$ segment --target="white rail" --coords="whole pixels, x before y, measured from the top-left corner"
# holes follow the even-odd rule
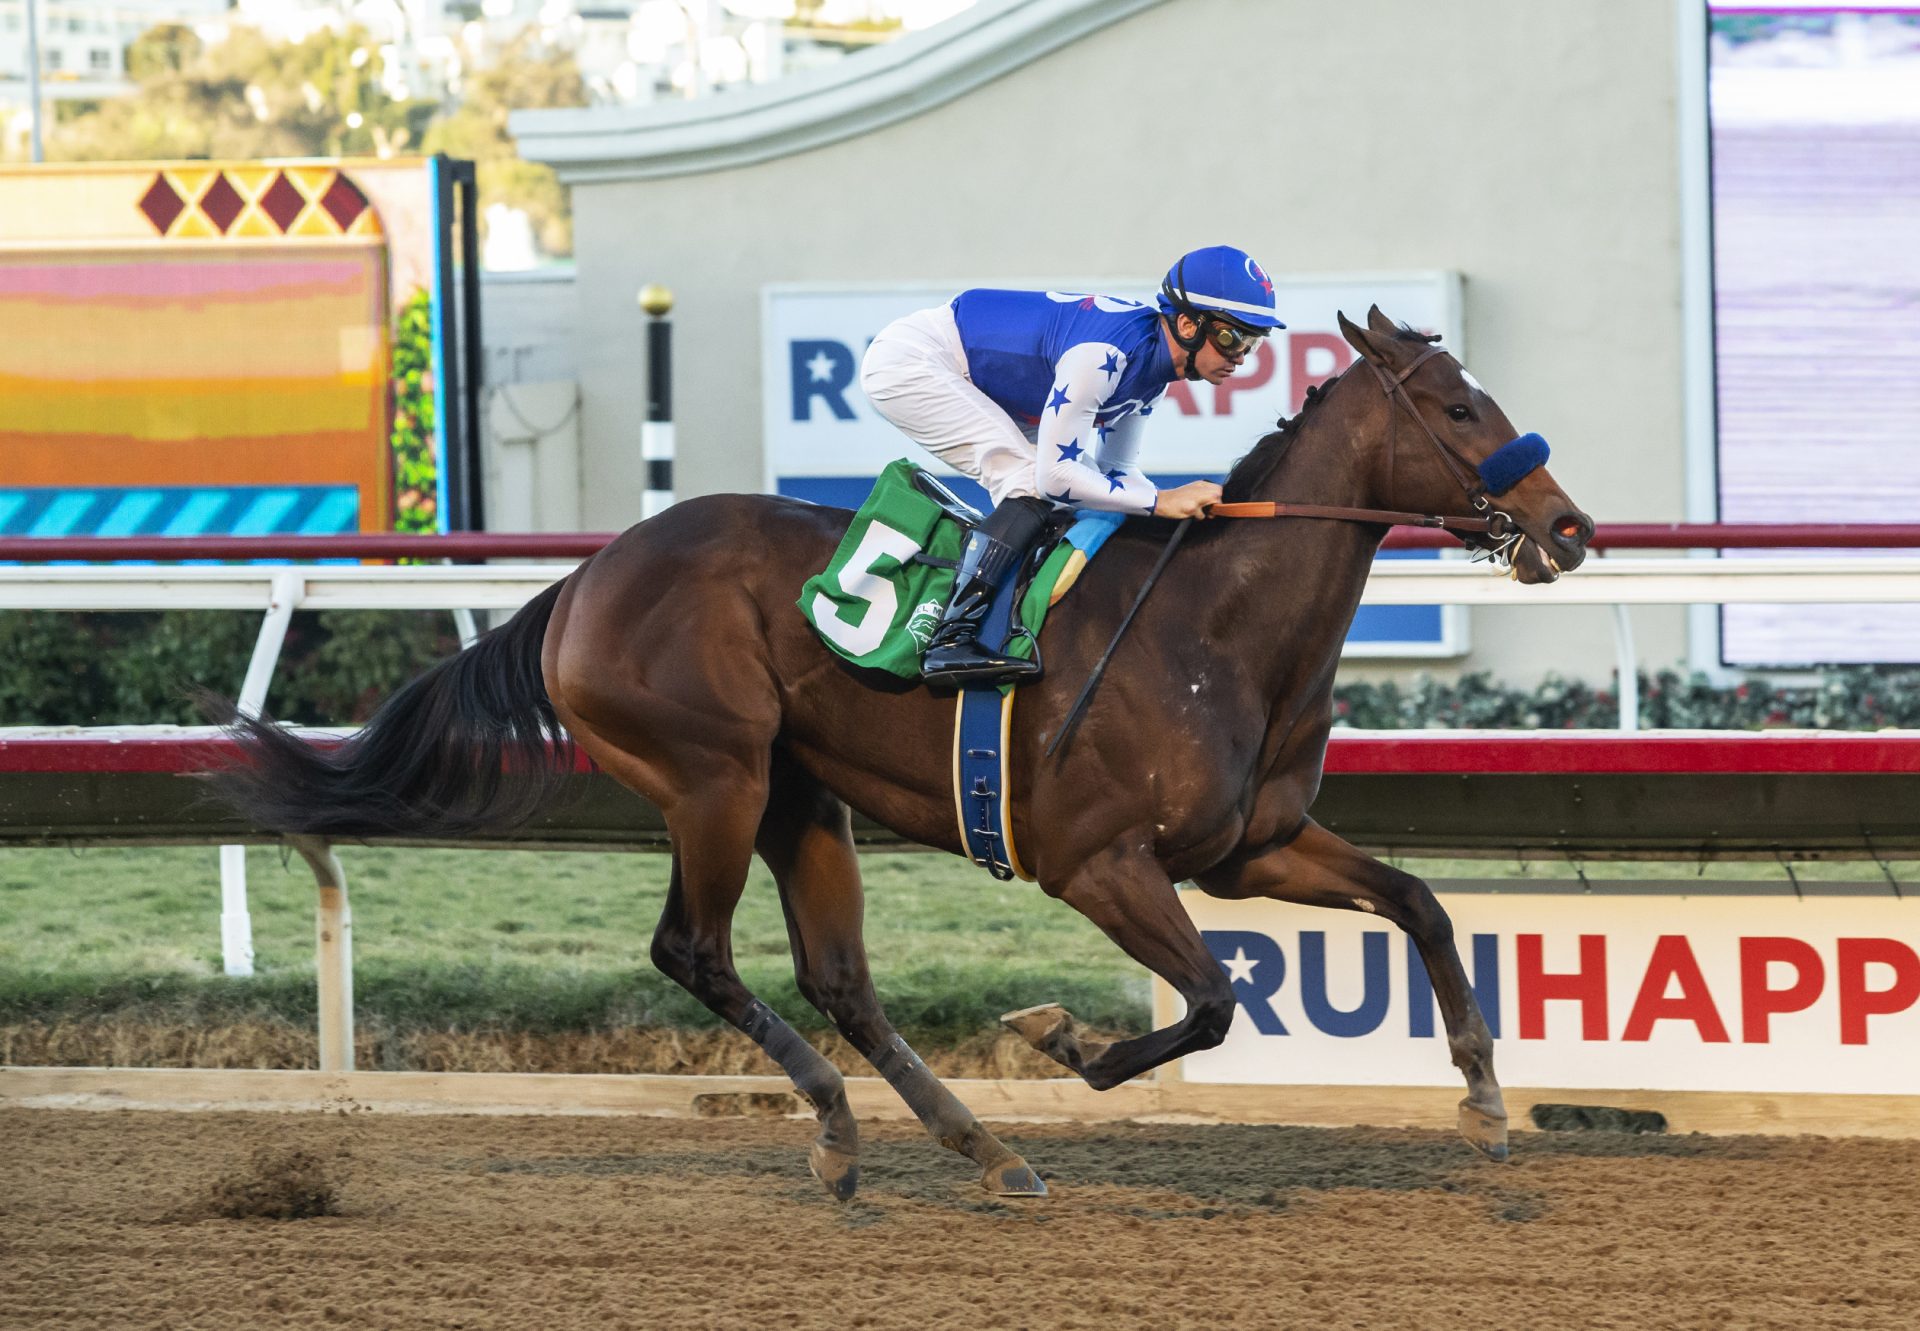
[[[251,715],[259,712],[294,610],[402,609],[454,611],[464,643],[472,641],[472,610],[514,610],[577,567],[577,561],[459,566],[350,564],[159,566],[119,565],[0,565],[0,610],[132,611],[170,609],[224,609],[261,611],[265,617],[237,704]],[[1377,561],[1361,599],[1368,605],[1611,605],[1620,680],[1620,729],[1638,729],[1637,664],[1626,606],[1663,604],[1888,603],[1920,601],[1920,556],[1759,557],[1595,559],[1549,588],[1523,586],[1466,561]],[[243,847],[222,847],[224,967],[231,976],[252,974],[252,944]],[[340,917],[320,922],[322,937],[344,936],[344,881],[335,881]],[[314,862],[324,887],[329,866]]]
[[[256,565],[164,566],[0,566],[0,609],[111,610],[198,609],[266,610],[275,599],[276,582],[291,596],[293,609],[514,609],[577,566],[569,561],[532,564],[469,566]],[[1381,560],[1374,565],[1362,603],[1410,605],[1570,605],[1809,603],[1894,603],[1920,600],[1920,556],[1755,558],[1598,558],[1548,588],[1524,586],[1463,561]]]

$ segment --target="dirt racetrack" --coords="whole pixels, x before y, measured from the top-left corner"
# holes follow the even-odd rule
[[[1920,1326],[1920,1141],[1520,1134],[1509,1166],[1483,1164],[1453,1136],[1436,1132],[1179,1125],[1003,1126],[999,1131],[1051,1179],[1051,1198],[1012,1205],[979,1193],[969,1166],[906,1125],[866,1123],[862,1195],[839,1206],[806,1173],[807,1121],[123,1112],[0,1110],[0,1326],[70,1328],[576,1328],[1474,1328],[1909,1328]],[[336,1212],[307,1219],[228,1218],[294,1197],[325,1200]]]

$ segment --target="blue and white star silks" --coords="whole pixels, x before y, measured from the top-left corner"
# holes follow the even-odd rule
[[[1061,293],[978,289],[963,292],[951,302],[972,383],[1006,412],[1036,446],[1033,492],[1079,507],[1120,512],[1152,512],[1158,491],[1137,466],[1141,420],[1177,376],[1154,307],[1113,297]]]

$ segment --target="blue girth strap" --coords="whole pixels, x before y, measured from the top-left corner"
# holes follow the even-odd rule
[[[1023,867],[1012,839],[1011,796],[1007,762],[1015,687],[986,684],[960,690],[957,702],[953,766],[956,815],[963,843],[971,859],[1002,880],[1018,877],[1032,882],[1032,875]],[[1124,520],[1120,513],[1083,511],[1062,538],[1075,552],[1060,566],[1050,591],[1050,603],[1057,603]],[[996,591],[982,624],[978,641],[994,650],[1003,650],[1012,633],[1018,569],[1008,573]]]
[[[1010,814],[1006,797],[1006,751],[1014,692],[990,683],[962,689],[958,695],[955,733],[954,782],[957,818],[968,856],[998,879],[1007,880],[1024,875],[1012,845]],[[1014,607],[1018,569],[1009,572],[994,596],[980,631],[979,640],[998,649],[1008,640]]]

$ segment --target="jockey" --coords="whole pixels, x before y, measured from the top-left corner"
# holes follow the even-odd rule
[[[976,640],[997,583],[1028,554],[1054,505],[1178,518],[1205,517],[1205,507],[1221,498],[1220,485],[1202,479],[1162,492],[1136,466],[1143,423],[1176,378],[1223,383],[1279,321],[1271,281],[1249,254],[1230,246],[1214,246],[1186,254],[1168,271],[1155,306],[1107,296],[986,289],[964,290],[949,303],[902,317],[879,332],[862,360],[861,385],[879,413],[946,464],[983,483],[995,508],[968,537],[952,595],[924,656],[923,677],[933,683],[961,685],[1037,676],[1039,664],[984,649]]]

